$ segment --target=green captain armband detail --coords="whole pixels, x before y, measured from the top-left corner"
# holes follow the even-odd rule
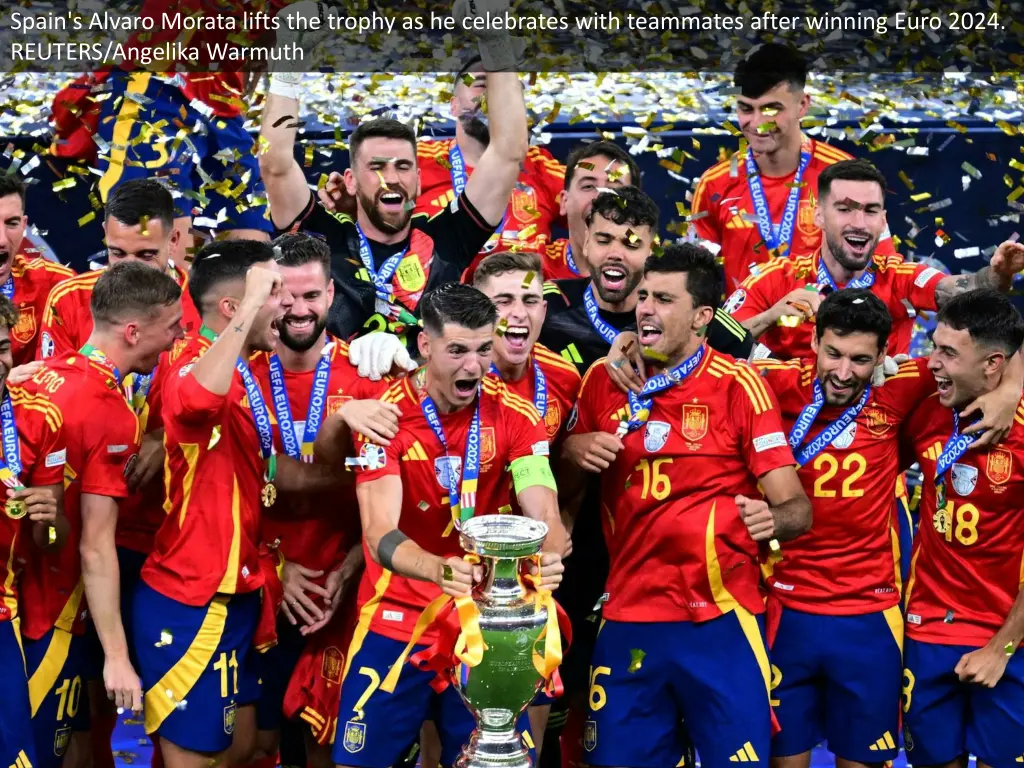
[[[537,486],[542,486],[557,492],[557,488],[547,456],[531,455],[518,458],[511,463],[510,468],[512,473],[514,488],[517,494],[530,487]]]

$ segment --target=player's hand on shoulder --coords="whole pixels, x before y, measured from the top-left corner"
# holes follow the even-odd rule
[[[631,391],[639,393],[645,381],[645,366],[637,334],[629,331],[625,331],[617,335],[605,360],[605,366],[609,376],[615,385],[625,392]]]
[[[910,355],[899,354],[901,355],[890,356],[886,355],[881,363],[874,368],[872,375],[871,386],[878,387],[884,386],[886,378],[896,375],[901,364],[910,360]]]
[[[999,275],[1010,278],[1024,269],[1024,244],[1014,241],[1005,241],[999,245],[990,260],[990,267]]]
[[[352,431],[363,435],[371,441],[382,446],[388,446],[390,442],[398,433],[398,418],[402,415],[400,410],[395,404],[377,400],[349,400],[339,409],[338,415],[349,427]]]
[[[757,542],[769,540],[775,536],[775,524],[774,517],[766,501],[759,499],[751,499],[738,494],[735,500],[740,516],[752,539]]]
[[[528,571],[532,574],[540,576],[539,587],[554,591],[561,583],[564,571],[564,565],[561,554],[553,552],[543,552],[541,556],[539,570],[536,563],[532,562],[527,564]]]
[[[776,321],[784,317],[796,317],[806,321],[814,317],[823,299],[821,294],[815,287],[809,288],[805,287],[792,290],[772,307],[774,317]]]
[[[978,684],[988,688],[994,688],[1003,676],[1009,659],[1005,648],[992,646],[991,641],[989,644],[963,655],[957,664],[954,670],[961,682]]]
[[[1021,398],[1021,392],[1013,387],[1000,386],[995,389],[975,399],[960,412],[961,424],[967,423],[971,425],[963,429],[964,434],[978,434],[977,438],[969,447],[970,451],[988,448],[1006,439],[1014,423],[1017,408]],[[980,412],[981,418],[970,424],[970,419],[975,417]]]
[[[31,522],[42,523],[53,523],[57,518],[59,506],[56,494],[52,488],[46,487],[29,487],[18,490],[7,489],[7,496],[9,501],[18,501],[25,505],[25,512]]]
[[[30,380],[44,365],[44,361],[36,360],[15,367],[8,373],[7,380],[7,385],[19,386],[24,384]]]
[[[470,595],[474,585],[483,579],[483,566],[470,563],[458,556],[453,556],[445,559],[439,564],[435,582],[442,590],[446,594],[452,597],[460,597]]]
[[[109,699],[114,702],[117,708],[131,711],[137,713],[142,711],[143,696],[140,678],[135,671],[127,657],[117,658],[107,657],[104,664],[103,676],[105,688]]]
[[[571,435],[566,438],[563,444],[563,455],[575,464],[586,471],[597,473],[607,470],[616,459],[618,454],[624,447],[621,439],[615,435],[605,432],[593,432],[580,435]]]

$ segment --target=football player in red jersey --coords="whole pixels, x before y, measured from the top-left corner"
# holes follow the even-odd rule
[[[174,202],[171,194],[161,182],[154,179],[140,179],[122,184],[111,196],[105,208],[104,231],[109,264],[114,264],[127,260],[135,260],[169,274],[182,289],[183,326],[186,333],[197,331],[199,322],[198,313],[187,293],[187,277],[184,270],[169,260],[179,236],[173,229]],[[89,308],[91,291],[104,270],[95,270],[63,280],[51,290],[43,316],[39,348],[39,359],[78,350],[90,335],[93,325]]]
[[[721,247],[718,255],[724,265],[727,291],[733,291],[750,272],[750,266],[778,256],[787,257],[813,252],[821,243],[820,225],[814,218],[816,178],[831,163],[851,159],[850,155],[823,142],[803,136],[800,125],[811,103],[805,91],[807,68],[802,55],[780,43],[766,43],[755,48],[738,64],[733,81],[740,92],[736,98],[737,118],[743,137],[739,152],[709,168],[699,179],[692,202],[692,235]],[[886,257],[896,255],[888,230],[884,230],[878,252]]]
[[[350,486],[319,494],[283,494],[276,505],[264,510],[260,528],[261,541],[280,553],[284,596],[277,626],[278,644],[261,659],[262,682],[257,712],[257,752],[263,755],[277,755],[280,742],[284,765],[301,764],[303,755],[287,755],[288,739],[279,739],[286,688],[310,634],[326,626],[349,592],[354,596],[354,583],[363,561],[358,517],[338,515],[336,510],[352,508],[357,500]],[[375,381],[360,377],[348,358],[348,345],[326,332],[327,314],[334,296],[330,276],[330,250],[324,241],[300,233],[279,236],[273,244],[280,252],[278,263],[284,288],[294,301],[279,323],[280,338],[275,353],[263,353],[249,362],[254,376],[268,397],[277,425],[274,444],[278,452],[300,461],[312,461],[314,443],[325,421],[337,413],[343,418],[365,398],[373,400],[386,392],[391,380]],[[307,738],[307,750],[319,749],[328,763],[331,752]],[[299,705],[309,722],[308,701]],[[316,713],[325,721],[335,712]],[[301,684],[313,687],[317,680],[309,678]],[[339,627],[342,636],[349,627]]]
[[[767,765],[772,724],[769,696],[770,669],[764,635],[764,602],[759,590],[758,552],[772,540],[788,541],[811,528],[811,507],[798,478],[774,397],[751,367],[711,350],[704,338],[722,292],[722,276],[714,257],[705,249],[687,244],[670,246],[646,263],[636,311],[640,342],[653,365],[642,392],[623,394],[602,365],[595,365],[585,377],[578,405],[570,421],[564,452],[584,470],[601,473],[602,492],[601,514],[611,561],[602,625],[591,664],[590,716],[583,735],[588,764],[602,766],[650,766],[676,764],[685,747],[679,723],[684,719],[704,767],[723,768],[733,762]]]
[[[102,677],[107,694],[117,706],[138,711],[142,704],[139,680],[130,662],[120,612],[119,578],[115,542],[118,500],[128,496],[127,478],[137,458],[141,435],[138,420],[121,390],[122,375],[152,370],[158,358],[181,334],[180,288],[168,275],[132,263],[106,269],[91,294],[92,332],[80,351],[46,363],[14,397],[25,407],[28,425],[34,420],[58,424],[66,442],[65,464],[64,510],[70,526],[69,544],[55,553],[33,552],[27,561],[23,581],[24,635],[37,755],[44,765],[58,766],[71,740],[77,745],[70,759],[75,765],[85,758],[78,750],[88,729],[89,702],[83,684],[95,662],[82,634],[87,615],[95,627],[104,655]]]
[[[757,266],[726,302],[726,309],[780,359],[809,357],[814,329],[814,315],[825,294],[842,287],[867,288],[885,303],[893,320],[893,331],[889,341],[889,355],[908,353],[914,320],[907,305],[916,310],[936,310],[957,293],[979,287],[1009,290],[1014,275],[1024,268],[1024,245],[1008,242],[1001,245],[991,258],[990,265],[972,274],[949,276],[925,264],[905,263],[898,257],[887,257],[876,253],[876,246],[886,227],[885,177],[867,160],[847,160],[826,167],[818,178],[818,204],[814,211],[815,221],[824,234],[820,248],[811,254],[773,260]]]
[[[337,765],[388,768],[417,734],[431,710],[441,736],[441,765],[451,765],[472,729],[473,719],[452,687],[435,696],[430,684],[433,675],[403,663],[411,648],[434,640],[434,627],[420,635],[417,620],[423,610],[443,596],[466,596],[482,571],[463,560],[454,526],[476,514],[492,514],[508,503],[509,470],[514,478],[517,497],[524,514],[548,524],[539,582],[552,589],[560,582],[566,535],[559,516],[555,486],[548,463],[548,443],[543,421],[530,402],[510,392],[503,382],[489,375],[497,311],[486,295],[469,286],[450,284],[427,294],[422,301],[424,328],[418,343],[427,365],[414,375],[393,384],[384,397],[401,411],[398,434],[384,448],[364,444],[356,480],[367,565],[359,590],[360,617],[345,663],[334,756]]]
[[[1024,341],[1024,320],[1008,298],[992,290],[974,290],[952,298],[940,311],[933,339],[935,347],[928,364],[937,382],[937,391],[911,417],[904,435],[913,447],[923,475],[920,531],[916,540],[906,598],[906,639],[903,686],[904,736],[907,758],[916,766],[962,766],[975,754],[979,766],[1006,768],[1024,763],[1024,657],[1019,648],[1024,635],[1024,592],[1021,585],[1021,564],[1024,557],[1024,526],[1020,526],[1020,500],[1024,491],[1024,401],[1020,405],[1007,440],[981,450],[968,450],[973,436],[965,435],[961,409],[975,397],[995,389]]]
[[[17,175],[2,175],[0,179],[0,290],[6,298],[13,302],[17,311],[17,324],[8,329],[14,364],[21,365],[35,359],[38,345],[38,328],[47,307],[47,296],[56,284],[74,275],[74,271],[39,255],[30,246],[23,251],[24,237],[28,221],[25,211],[26,188]]]
[[[486,75],[478,56],[474,56],[456,73],[450,107],[455,123],[455,140],[420,140],[416,149],[421,176],[420,192],[416,200],[416,211],[431,216],[440,212],[461,194],[472,171],[478,164],[490,141],[490,131],[482,106],[487,94]],[[528,150],[501,224],[480,254],[504,249],[525,250],[540,253],[550,243],[552,226],[560,217],[560,198],[566,169],[544,148],[532,145]]]
[[[36,545],[44,547],[59,546],[56,528],[61,527],[66,538],[66,518],[57,519],[63,488],[63,460],[58,460],[65,449],[61,436],[55,424],[40,421],[36,426],[45,431],[45,437],[31,439],[44,453],[30,454],[28,444],[23,443],[19,435],[18,410],[6,388],[7,375],[13,366],[12,346],[8,331],[18,323],[14,305],[5,297],[0,297],[0,437],[2,448],[0,475],[6,487],[4,514],[0,518],[0,668],[5,669],[3,694],[0,698],[0,762],[18,768],[31,768],[36,762],[31,717],[31,707],[23,655],[18,606],[18,576],[26,548]],[[51,527],[55,530],[52,545],[48,531]]]

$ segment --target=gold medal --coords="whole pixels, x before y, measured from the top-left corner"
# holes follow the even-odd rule
[[[9,518],[16,520],[23,518],[27,513],[27,508],[25,502],[20,500],[8,500],[5,505],[5,512]]]
[[[937,533],[941,535],[945,535],[949,529],[951,521],[951,516],[949,510],[946,506],[939,506],[936,510],[933,516],[933,526]]]
[[[263,486],[261,493],[261,497],[263,505],[268,508],[272,507],[276,501],[277,495],[276,487],[272,483],[268,482]]]

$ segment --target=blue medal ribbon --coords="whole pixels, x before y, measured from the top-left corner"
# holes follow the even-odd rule
[[[128,401],[137,415],[141,415],[145,407],[147,397],[150,390],[158,368],[154,368],[152,372],[146,375],[134,373],[125,377],[124,386],[125,395]]]
[[[617,330],[601,318],[599,314],[599,309],[594,296],[593,283],[589,284],[584,292],[584,307],[591,324],[597,332],[609,345],[613,344],[618,332]]]
[[[533,363],[535,384],[534,389],[534,407],[543,418],[546,415],[547,409],[547,386],[546,377],[538,363],[534,359]],[[492,363],[490,372],[496,375],[500,378],[501,374],[496,365]]]
[[[400,263],[408,251],[408,244],[404,249],[388,258],[381,267],[379,271],[375,269],[371,249],[368,240],[357,223],[356,230],[359,240],[360,259],[369,274],[374,285],[377,302],[377,312],[384,315],[393,314],[393,288],[391,281]]]
[[[243,359],[239,358],[236,364],[236,368],[242,379],[259,438],[261,455],[268,466],[268,473],[271,458],[274,454],[273,437],[270,414],[261,391],[247,364]]]
[[[571,244],[568,244],[566,248],[566,261],[569,268],[575,275],[580,276],[581,274],[575,261],[572,251]]]
[[[648,420],[653,405],[654,395],[666,390],[680,383],[696,370],[703,360],[707,345],[702,344],[695,353],[675,367],[668,371],[649,378],[639,394],[632,391],[628,393],[630,412],[630,417],[626,423],[625,429],[627,433],[639,428]]]
[[[12,273],[0,288],[4,297],[13,302],[14,301],[15,289],[13,274]]]
[[[835,291],[839,289],[825,264],[822,256],[819,251],[818,257],[817,276],[818,285],[831,291]],[[872,287],[875,281],[876,276],[873,268],[871,263],[862,275],[849,282],[845,287],[849,289],[867,289]]]
[[[305,457],[312,456],[312,448],[322,423],[325,410],[326,395],[331,369],[331,348],[329,344],[323,351],[315,369],[313,383],[310,394],[301,447],[296,434],[289,401],[285,384],[283,367],[277,354],[271,354],[269,361],[269,375],[271,390],[271,399],[278,422],[285,454],[297,460],[301,460]]]
[[[0,438],[2,442],[3,454],[0,475],[4,475],[5,480],[8,471],[18,485],[17,477],[23,469],[20,454],[20,439],[14,415],[12,399],[5,391],[3,399],[0,403]]]
[[[846,430],[863,409],[871,394],[871,386],[867,386],[858,402],[848,407],[840,416],[823,430],[808,445],[803,445],[806,436],[825,403],[823,388],[816,378],[813,385],[813,400],[802,409],[793,426],[788,439],[789,445],[793,452],[798,465],[802,467],[821,452],[832,444],[834,440]]]
[[[777,255],[789,256],[797,219],[802,178],[811,159],[811,153],[805,150],[801,151],[799,165],[788,196],[777,236],[776,236],[761,178],[752,151],[748,149],[746,160],[747,181],[754,207],[760,233],[768,249],[774,251],[784,244],[787,250]]]
[[[937,459],[935,481],[939,509],[945,506],[944,479],[946,472],[950,470],[954,463],[959,460],[982,433],[967,435],[960,433],[959,422],[959,414],[953,411],[953,432]]]
[[[466,442],[466,448],[462,471],[462,493],[460,498],[458,481],[450,457],[447,466],[447,481],[449,492],[449,501],[453,518],[458,523],[472,518],[475,510],[476,494],[480,468],[480,395],[478,394],[476,407]],[[438,413],[437,408],[431,397],[424,390],[421,401],[421,409],[428,424],[448,456],[449,446]]]

